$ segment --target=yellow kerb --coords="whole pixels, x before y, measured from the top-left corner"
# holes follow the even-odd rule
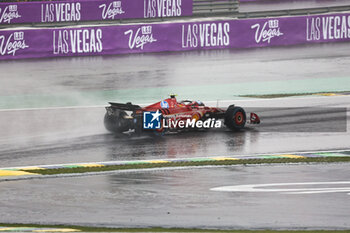
[[[15,176],[30,175],[38,175],[38,174],[26,172],[24,171],[20,171],[4,170],[0,170],[0,176]]]

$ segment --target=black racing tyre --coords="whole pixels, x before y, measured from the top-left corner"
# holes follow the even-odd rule
[[[121,133],[126,131],[129,130],[129,126],[127,121],[124,117],[128,114],[124,111],[118,110],[114,110],[116,111],[113,115],[109,115],[108,113],[105,114],[104,119],[104,125],[107,130],[113,133]]]
[[[234,131],[238,131],[244,128],[246,121],[246,114],[243,108],[234,106],[235,105],[230,105],[226,111],[225,116],[225,125],[230,129]]]

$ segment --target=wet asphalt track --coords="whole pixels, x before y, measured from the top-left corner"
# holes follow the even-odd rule
[[[297,151],[342,149],[349,149],[349,132],[331,132],[333,128],[340,129],[345,128],[342,122],[334,119],[339,119],[335,110],[329,109],[323,111],[292,109],[286,112],[270,111],[263,113],[257,110],[262,116],[263,124],[240,133],[232,133],[222,130],[207,132],[183,133],[179,135],[171,135],[157,140],[150,138],[118,138],[105,132],[102,122],[105,110],[101,107],[75,107],[41,110],[17,110],[0,111],[0,167],[59,163],[88,162],[114,160],[147,159],[238,155],[242,156],[254,153],[281,153]],[[244,82],[252,84],[262,80],[269,81],[284,81],[287,87],[290,81],[299,80],[304,77],[306,81],[319,78],[349,77],[350,49],[348,43],[340,44],[263,49],[218,51],[122,56],[59,59],[30,61],[26,60],[0,63],[0,69],[6,71],[6,77],[2,77],[0,87],[2,95],[10,95],[58,92],[64,90],[80,91],[85,90],[100,90],[134,88],[156,86],[188,86],[237,83]],[[219,107],[226,107],[233,103],[246,107],[349,107],[350,96],[314,96],[267,100],[238,99],[234,101],[219,101]],[[305,118],[315,120],[316,124],[308,122],[304,128],[313,133],[292,132]],[[301,88],[314,88],[306,82]],[[216,92],[220,95],[220,90],[209,90],[210,93]],[[208,104],[216,106],[215,99]],[[325,132],[315,132],[325,128]],[[233,90],[232,99],[236,98]],[[140,99],[140,103],[146,102]]]
[[[210,168],[164,171],[144,172],[71,178],[60,178],[5,182],[0,182],[0,215],[2,222],[9,222],[92,225],[120,227],[145,227],[149,226],[182,227],[257,229],[265,228],[280,229],[349,229],[350,207],[350,183],[349,164],[303,165],[243,166],[224,168]],[[239,191],[227,192],[211,191],[212,188],[225,186],[248,185],[269,184],[256,189],[261,192],[243,192]],[[284,192],[286,189],[304,189],[293,193]],[[302,183],[300,184],[285,184],[281,186],[273,186],[277,183]],[[312,189],[312,192],[304,193],[306,189]],[[324,184],[318,184],[318,182],[332,182]],[[306,182],[317,182],[310,184],[302,184]],[[332,183],[341,181],[345,184]]]
[[[258,112],[261,116],[262,123],[258,126],[251,126],[242,132],[234,133],[224,129],[214,129],[207,132],[184,132],[157,138],[127,136],[117,137],[105,131],[102,121],[105,109],[101,108],[47,110],[43,111],[21,111],[20,115],[15,111],[0,112],[1,126],[6,135],[2,135],[0,142],[2,143],[0,163],[1,167],[46,164],[105,161],[114,160],[153,159],[215,156],[247,156],[251,154],[268,153],[282,153],[298,151],[306,151],[348,149],[350,139],[349,128],[346,124],[346,112],[333,107],[349,107],[350,96],[344,96],[326,97],[320,96],[274,100],[257,100],[260,107],[267,107],[272,105],[276,107],[292,107],[285,110],[270,108],[258,108]],[[234,101],[245,107],[255,106],[256,101]],[[17,122],[21,122],[20,135],[16,127]],[[79,117],[80,113],[89,117]],[[313,107],[323,107],[317,110]],[[67,118],[74,119],[67,122]],[[301,109],[296,107],[308,107]],[[56,120],[57,115],[61,116]]]
[[[5,222],[26,222],[86,224],[116,226],[156,226],[242,228],[349,228],[349,209],[347,193],[305,194],[292,195],[277,193],[225,193],[210,191],[213,187],[229,185],[302,182],[349,181],[348,164],[335,165],[242,167],[127,174],[75,178],[0,182],[0,219]],[[169,136],[158,139],[146,138],[117,138],[103,130],[102,120],[104,112],[103,107],[67,109],[0,111],[0,167],[44,164],[117,160],[148,159],[229,155],[245,156],[251,154],[315,150],[349,149],[350,132],[292,132],[300,119],[316,117],[318,123],[333,122],[335,127],[344,127],[331,119],[338,114],[331,111],[321,117],[311,111],[298,111],[289,121],[283,131],[250,128],[240,133],[232,133],[221,130],[210,132],[195,132]],[[126,56],[61,59],[8,62],[0,63],[0,69],[7,72],[6,78],[1,79],[0,92],[12,95],[27,93],[45,93],[66,90],[74,91],[135,88],[145,86],[191,85],[200,82],[204,84],[243,82],[255,82],[262,79],[271,81],[280,80],[288,81],[302,78],[333,77],[349,77],[349,44],[308,46],[240,51],[216,51]],[[349,107],[350,96],[314,96],[272,100],[243,100],[220,102],[220,106],[226,106],[233,102],[245,107]],[[281,123],[286,121],[285,114],[268,110],[266,115]],[[310,130],[315,131],[320,125],[309,124]]]
[[[240,50],[227,50],[195,51],[179,53],[138,54],[115,56],[105,56],[43,59],[37,60],[24,60],[0,62],[1,77],[0,82],[0,96],[34,95],[72,92],[77,93],[75,97],[83,106],[91,104],[80,96],[82,91],[120,90],[131,89],[129,95],[140,95],[140,93],[131,93],[134,89],[139,91],[145,88],[162,87],[193,87],[193,94],[197,94],[194,87],[198,85],[208,85],[238,83],[248,82],[253,84],[262,80],[266,82],[273,81],[286,81],[317,78],[349,77],[350,51],[349,43],[338,43],[334,44],[321,44],[309,46],[302,46]],[[217,100],[219,93],[209,100]],[[232,99],[235,95],[237,90],[232,90]],[[254,94],[256,90],[252,89],[249,94]],[[142,103],[149,100],[139,99]],[[218,90],[207,90],[214,93]],[[190,95],[183,98],[191,98]],[[166,92],[161,94],[170,94]]]

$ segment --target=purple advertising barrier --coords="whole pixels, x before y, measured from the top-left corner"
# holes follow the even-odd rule
[[[0,30],[0,60],[65,56],[82,56],[153,52],[199,50],[208,49],[243,48],[277,46],[282,46],[313,43],[350,41],[350,12],[341,14],[331,14],[307,16],[255,19],[198,22],[185,23],[162,23],[142,25],[122,25],[91,27],[78,27],[46,29]]]
[[[253,19],[241,20],[237,26],[232,28],[235,34],[240,36],[230,36],[234,39],[231,42],[232,47],[237,48],[276,46],[281,46],[303,44],[329,42],[339,42],[350,41],[350,13],[345,13],[341,14],[328,14],[307,16],[291,17],[270,18],[262,19]]]
[[[93,21],[138,18],[160,18],[167,17],[190,16],[192,15],[192,0],[114,0],[68,0],[64,1],[46,2],[48,1],[30,2],[0,3],[0,24],[29,23],[42,23],[82,21]]]

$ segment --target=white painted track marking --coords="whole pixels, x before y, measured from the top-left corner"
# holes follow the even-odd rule
[[[211,191],[232,192],[246,192],[259,193],[274,192],[288,194],[312,194],[331,193],[346,192],[350,192],[350,181],[334,181],[332,182],[313,182],[291,183],[281,183],[259,184],[240,185],[230,186],[226,186],[218,187],[210,189]],[[318,188],[314,187],[310,188],[267,188],[270,187],[278,187],[298,185],[299,186],[303,185],[307,186],[312,185],[338,185],[341,184],[349,185],[346,187],[332,187]]]

